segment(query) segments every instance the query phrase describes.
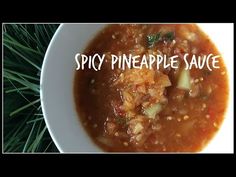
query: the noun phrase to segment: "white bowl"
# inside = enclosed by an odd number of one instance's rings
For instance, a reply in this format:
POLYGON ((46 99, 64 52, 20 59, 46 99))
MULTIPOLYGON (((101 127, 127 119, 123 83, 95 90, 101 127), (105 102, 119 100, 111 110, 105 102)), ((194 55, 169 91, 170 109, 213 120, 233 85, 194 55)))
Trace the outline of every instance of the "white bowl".
MULTIPOLYGON (((73 84, 76 65, 74 58, 76 53, 83 52, 88 43, 106 24, 61 24, 51 41, 46 53, 42 68, 40 84, 40 91, 42 108, 46 124, 53 140, 60 152, 69 153, 98 152, 102 152, 102 150, 94 144, 79 121, 75 106, 73 95, 73 84)), ((205 153, 233 153, 233 24, 199 24, 203 31, 207 33, 216 45, 222 54, 229 72, 230 96, 226 117, 219 131, 209 144, 202 152, 205 153)))

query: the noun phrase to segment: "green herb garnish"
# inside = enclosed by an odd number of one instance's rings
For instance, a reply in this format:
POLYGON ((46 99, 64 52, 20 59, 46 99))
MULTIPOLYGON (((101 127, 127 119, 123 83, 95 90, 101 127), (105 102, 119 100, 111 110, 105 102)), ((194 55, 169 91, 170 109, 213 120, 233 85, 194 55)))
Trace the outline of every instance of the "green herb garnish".
POLYGON ((155 43, 157 43, 163 41, 172 41, 174 38, 174 32, 168 32, 162 35, 161 34, 163 33, 159 32, 156 34, 147 35, 148 48, 150 48, 154 47, 155 43))
POLYGON ((174 32, 169 32, 164 35, 164 39, 171 41, 174 39, 174 32))
POLYGON ((157 116, 155 115, 158 114, 162 109, 162 105, 159 103, 157 103, 149 107, 144 109, 144 114, 149 118, 153 119, 157 116))
POLYGON ((148 42, 148 46, 149 48, 153 47, 155 43, 159 42, 161 39, 161 32, 159 32, 156 34, 148 35, 147 38, 148 42))
POLYGON ((190 90, 191 88, 191 84, 190 79, 191 81, 190 71, 188 70, 182 69, 182 72, 181 70, 180 75, 178 79, 177 88, 178 88, 186 90, 190 90))

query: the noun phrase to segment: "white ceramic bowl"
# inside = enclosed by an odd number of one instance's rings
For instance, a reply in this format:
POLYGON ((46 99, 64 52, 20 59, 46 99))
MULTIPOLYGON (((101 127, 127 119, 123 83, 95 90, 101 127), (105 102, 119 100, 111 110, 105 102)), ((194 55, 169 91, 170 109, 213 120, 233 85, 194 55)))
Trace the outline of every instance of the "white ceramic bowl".
MULTIPOLYGON (((49 131, 52 138, 60 152, 72 153, 101 152, 103 151, 93 143, 79 121, 74 102, 73 93, 73 84, 76 65, 74 58, 75 54, 84 50, 88 43, 106 24, 61 24, 51 41, 46 53, 42 68, 40 87, 41 101, 44 117, 49 131)), ((199 24, 203 31, 205 31, 216 45, 223 56, 229 72, 230 80, 230 94, 228 108, 225 119, 220 130, 205 149, 201 152, 208 153, 233 153, 233 24, 199 24)))

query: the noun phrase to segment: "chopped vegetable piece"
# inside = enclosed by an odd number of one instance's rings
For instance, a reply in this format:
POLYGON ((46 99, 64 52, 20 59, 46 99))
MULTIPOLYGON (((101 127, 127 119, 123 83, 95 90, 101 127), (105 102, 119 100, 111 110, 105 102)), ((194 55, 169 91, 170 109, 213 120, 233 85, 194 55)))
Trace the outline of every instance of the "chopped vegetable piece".
POLYGON ((179 80, 178 81, 177 88, 178 88, 186 90, 190 90, 191 86, 190 78, 190 74, 189 70, 187 70, 183 69, 180 74, 179 80))
POLYGON ((158 84, 162 85, 164 87, 168 87, 172 85, 170 80, 168 76, 163 74, 160 78, 158 82, 158 84))
POLYGON ((162 109, 162 105, 159 103, 157 103, 149 107, 144 109, 144 114, 149 117, 149 118, 154 119, 157 113, 158 114, 162 109))
POLYGON ((138 124, 134 127, 133 132, 135 134, 136 134, 140 133, 143 129, 144 128, 141 123, 136 123, 138 124))

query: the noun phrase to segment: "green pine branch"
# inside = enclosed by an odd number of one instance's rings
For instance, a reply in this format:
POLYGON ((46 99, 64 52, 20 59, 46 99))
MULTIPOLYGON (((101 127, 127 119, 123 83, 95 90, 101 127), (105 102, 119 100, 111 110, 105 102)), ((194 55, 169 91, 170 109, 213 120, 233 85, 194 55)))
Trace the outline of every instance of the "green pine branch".
POLYGON ((13 152, 58 152, 49 134, 44 121, 40 103, 39 85, 41 68, 45 52, 52 37, 59 25, 57 24, 3 24, 3 59, 4 97, 4 108, 3 132, 4 136, 3 151, 8 153, 13 152))

